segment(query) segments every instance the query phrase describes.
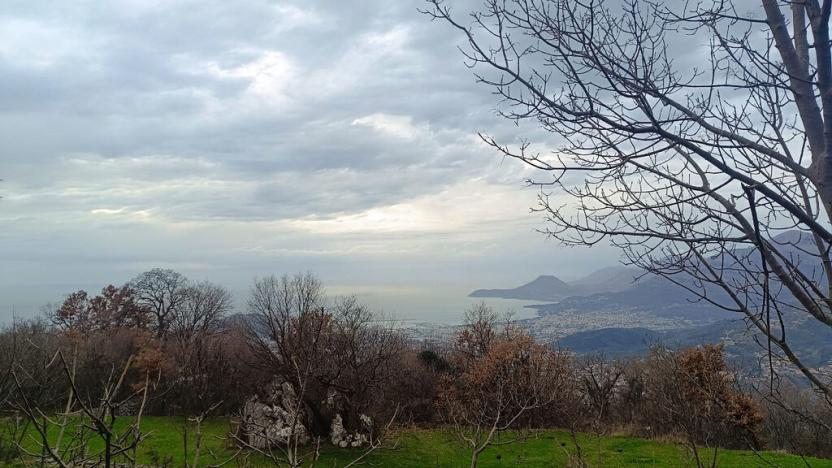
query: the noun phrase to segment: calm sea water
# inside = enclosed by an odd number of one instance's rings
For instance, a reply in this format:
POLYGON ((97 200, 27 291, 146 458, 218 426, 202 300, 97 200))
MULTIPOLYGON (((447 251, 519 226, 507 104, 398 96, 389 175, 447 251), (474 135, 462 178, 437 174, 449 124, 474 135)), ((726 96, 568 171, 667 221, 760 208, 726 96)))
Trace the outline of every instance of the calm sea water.
POLYGON ((404 322, 432 322, 446 324, 458 324, 462 322, 465 310, 483 301, 499 314, 512 313, 514 319, 534 317, 536 313, 535 309, 524 308, 525 305, 541 304, 541 301, 532 301, 491 298, 473 298, 467 297, 471 290, 456 288, 416 288, 394 287, 328 287, 327 291, 332 294, 339 295, 355 294, 362 302, 392 318, 404 322))

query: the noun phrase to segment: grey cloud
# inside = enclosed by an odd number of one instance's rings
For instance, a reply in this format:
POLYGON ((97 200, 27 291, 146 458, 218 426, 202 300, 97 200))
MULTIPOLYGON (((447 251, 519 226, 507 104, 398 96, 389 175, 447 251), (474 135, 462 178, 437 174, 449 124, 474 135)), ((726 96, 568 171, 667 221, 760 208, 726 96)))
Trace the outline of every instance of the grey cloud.
MULTIPOLYGON (((216 0, 87 2, 8 1, 0 5, 1 25, 9 25, 0 48, 0 179, 0 220, 6 228, 0 234, 0 294, 32 283, 33 302, 45 302, 43 290, 58 291, 128 278, 144 267, 176 266, 195 276, 213 275, 241 286, 255 274, 312 269, 340 283, 386 281, 412 270, 415 283, 435 276, 468 278, 470 264, 480 265, 478 276, 542 273, 552 248, 532 229, 540 220, 532 216, 518 226, 518 213, 494 208, 505 221, 484 221, 453 230, 331 234, 306 232, 281 224, 297 220, 332 220, 398 204, 418 203, 473 180, 487 187, 520 188, 530 171, 513 161, 502 161, 475 139, 475 131, 488 131, 513 142, 521 131, 544 143, 547 137, 530 125, 519 129, 495 116, 493 97, 475 82, 456 50, 458 34, 416 12, 423 2, 260 1, 241 3, 216 0), (528 244, 516 249, 518 236, 528 244)), ((0 311, 21 300, 17 292, 0 301, 0 311)))

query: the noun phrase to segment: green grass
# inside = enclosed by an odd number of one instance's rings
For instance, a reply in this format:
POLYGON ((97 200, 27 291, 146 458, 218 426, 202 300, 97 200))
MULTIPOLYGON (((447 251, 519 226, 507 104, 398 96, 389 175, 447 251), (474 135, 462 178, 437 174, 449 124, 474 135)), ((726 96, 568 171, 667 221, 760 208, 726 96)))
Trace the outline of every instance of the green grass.
MULTIPOLYGON (((407 429, 391 434, 384 448, 380 448, 366 459, 366 465, 399 468, 456 467, 469 465, 469 453, 450 432, 442 430, 427 430, 407 429)), ((578 441, 591 466, 608 467, 678 467, 695 466, 689 450, 683 446, 627 437, 612 436, 598 437, 587 434, 578 434, 578 441)), ((570 454, 575 454, 575 447, 568 433, 564 431, 546 430, 529 435, 525 440, 507 445, 491 447, 480 456, 480 467, 561 467, 566 465, 570 454)), ((185 426, 189 435, 189 454, 193 455, 194 427, 183 419, 160 417, 145 417, 141 428, 149 435, 138 452, 138 463, 152 465, 168 459, 175 466, 182 466, 185 459, 185 426)), ((718 450, 718 463, 719 467, 754 467, 758 466, 803 467, 807 466, 799 457, 780 453, 764 452, 760 454, 769 464, 760 460, 759 456, 749 451, 718 450)), ((224 437, 229 429, 228 420, 212 419, 203 424, 204 439, 203 452, 200 465, 207 466, 225 460, 236 452, 224 437)), ((359 449, 344 450, 324 446, 317 467, 343 466, 363 452, 359 449)), ((832 460, 806 459, 812 467, 832 467, 832 460)), ((262 457, 252 455, 248 459, 252 466, 269 466, 262 457)), ((91 450, 101 450, 102 442, 94 439, 89 445, 91 450)), ((33 439, 25 443, 29 448, 38 446, 33 439)), ((703 457, 709 457, 713 452, 704 449, 703 457)))

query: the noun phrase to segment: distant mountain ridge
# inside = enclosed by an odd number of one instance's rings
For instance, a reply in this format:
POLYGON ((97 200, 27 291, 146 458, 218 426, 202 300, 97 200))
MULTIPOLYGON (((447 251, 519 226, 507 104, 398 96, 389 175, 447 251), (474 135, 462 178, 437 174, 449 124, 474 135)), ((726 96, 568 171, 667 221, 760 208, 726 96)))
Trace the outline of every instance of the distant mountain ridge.
MULTIPOLYGON (((756 343, 753 330, 749 331, 748 327, 742 319, 735 318, 728 320, 721 320, 701 326, 671 330, 657 331, 642 327, 624 328, 604 328, 579 332, 552 341, 555 346, 583 355, 603 355, 610 358, 638 356, 646 354, 651 346, 658 345, 674 348, 695 346, 707 343, 714 344, 722 343, 728 356, 737 361, 742 361, 743 367, 760 365, 758 358, 764 351, 764 339, 758 333, 756 343)), ((832 331, 816 327, 809 321, 794 320, 789 323, 789 329, 794 344, 792 349, 800 354, 805 365, 819 367, 832 365, 832 331)))
MULTIPOLYGON (((697 300, 697 296, 664 278, 656 276, 646 276, 626 289, 610 290, 588 294, 574 294, 551 303, 528 306, 537 310, 539 315, 554 315, 563 313, 578 314, 594 312, 619 313, 630 310, 645 311, 659 317, 685 317, 705 322, 727 318, 728 313, 706 301, 697 300)), ((725 300, 724 292, 715 287, 706 285, 709 297, 716 300, 725 300)))
POLYGON ((557 301, 570 296, 576 296, 607 292, 619 292, 633 287, 640 271, 634 268, 615 266, 601 269, 579 279, 569 282, 565 282, 553 275, 542 275, 530 282, 515 288, 507 289, 478 289, 470 293, 468 297, 483 297, 540 301, 557 301))
POLYGON ((541 275, 534 280, 528 283, 513 289, 478 289, 469 294, 469 297, 492 297, 508 299, 519 299, 549 301, 561 298, 571 293, 573 288, 569 284, 564 282, 556 277, 551 275, 541 275))

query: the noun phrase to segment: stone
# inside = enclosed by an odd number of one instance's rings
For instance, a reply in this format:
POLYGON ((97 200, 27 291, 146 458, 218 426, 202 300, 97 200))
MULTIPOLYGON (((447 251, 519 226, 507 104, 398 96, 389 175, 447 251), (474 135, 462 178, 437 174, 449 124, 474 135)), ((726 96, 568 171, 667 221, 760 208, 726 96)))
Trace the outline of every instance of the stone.
POLYGON ((243 407, 242 422, 243 435, 247 444, 258 449, 264 449, 278 445, 285 445, 295 440, 302 446, 310 442, 309 432, 303 422, 305 412, 297 397, 293 387, 289 382, 276 382, 262 399, 257 396, 252 397, 243 407))
POLYGON ((362 447, 371 441, 369 435, 372 428, 372 421, 370 417, 362 414, 359 417, 363 427, 358 431, 351 433, 345 429, 341 414, 336 414, 332 421, 330 433, 331 443, 335 446, 344 448, 349 447, 362 447))
MULTIPOLYGON (((302 422, 309 421, 310 409, 303 404, 299 410, 294 409, 299 404, 296 392, 291 384, 285 381, 275 381, 264 395, 252 397, 243 407, 241 426, 241 435, 247 444, 258 449, 265 449, 279 445, 285 445, 297 438, 298 444, 307 445, 313 439, 308 429, 302 422)), ((325 398, 321 403, 322 410, 321 418, 330 419, 330 440, 333 446, 344 448, 353 447, 361 447, 370 443, 373 429, 373 419, 363 413, 358 416, 358 427, 346 429, 342 413, 347 406, 345 396, 333 389, 329 389, 325 398)))

